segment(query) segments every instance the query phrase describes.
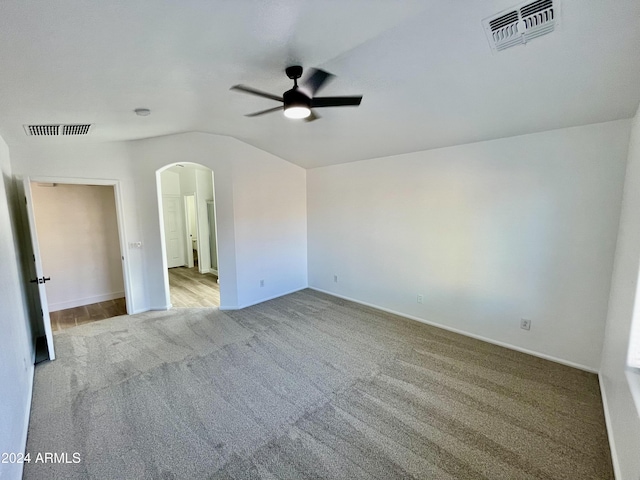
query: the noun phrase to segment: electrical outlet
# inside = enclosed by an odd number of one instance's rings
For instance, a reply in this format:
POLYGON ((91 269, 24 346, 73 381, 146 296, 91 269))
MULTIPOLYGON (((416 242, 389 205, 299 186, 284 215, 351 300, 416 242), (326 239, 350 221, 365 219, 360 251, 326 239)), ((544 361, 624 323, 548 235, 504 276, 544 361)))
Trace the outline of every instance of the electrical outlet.
POLYGON ((524 319, 521 319, 521 328, 525 330, 530 330, 531 326, 531 320, 522 318, 524 319))
POLYGON ((264 287, 264 281, 262 278, 260 281, 260 287, 264 287))
POLYGON ((334 282, 337 283, 338 281, 338 276, 336 275, 334 275, 334 282))
POLYGON ((419 294, 418 296, 417 294, 417 303, 419 304, 423 304, 423 295, 419 294))

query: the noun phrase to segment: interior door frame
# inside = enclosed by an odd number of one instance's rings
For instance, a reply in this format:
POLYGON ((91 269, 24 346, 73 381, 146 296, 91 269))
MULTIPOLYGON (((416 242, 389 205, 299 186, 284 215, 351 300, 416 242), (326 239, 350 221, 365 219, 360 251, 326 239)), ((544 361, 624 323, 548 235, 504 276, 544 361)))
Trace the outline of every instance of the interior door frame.
MULTIPOLYGON (((220 218, 224 218, 223 239, 222 243, 224 252, 223 259, 223 265, 220 265, 220 253, 218 257, 218 275, 231 275, 232 281, 225 287, 220 289, 220 309, 225 310, 236 308, 224 306, 223 301, 237 302, 237 286, 235 281, 236 273, 234 260, 235 256, 233 237, 233 216, 229 216, 232 210, 233 200, 231 192, 226 188, 221 196, 225 199, 230 210, 225 207, 222 211, 226 214, 222 216, 218 215, 220 207, 218 202, 219 198, 216 194, 215 171, 209 166, 190 161, 174 161, 163 165, 155 171, 156 189, 156 202, 159 226, 158 230, 161 252, 166 250, 162 212, 162 173, 177 165, 188 165, 202 168, 212 172, 212 184, 216 214, 216 223, 220 218), (230 273, 226 273, 228 268, 230 273)), ((165 255, 161 255, 159 259, 162 270, 166 305, 163 309, 168 310, 172 308, 169 279, 169 273, 165 255)), ((218 239, 221 232, 217 231, 218 239)), ((221 241, 216 245, 220 248, 221 241)))
POLYGON ((193 197, 193 212, 195 224, 196 246, 198 257, 198 271, 201 271, 201 257, 200 250, 199 225, 197 202, 197 192, 189 192, 182 195, 184 204, 185 216, 184 215, 185 227, 185 232, 188 268, 194 268, 194 263, 192 241, 190 237, 190 228, 191 212, 189 212, 187 197, 193 197))
MULTIPOLYGON (((127 247, 127 243, 124 228, 124 211, 122 201, 121 185, 119 180, 111 179, 78 178, 72 177, 32 176, 25 176, 24 178, 33 183, 51 183, 94 186, 112 186, 114 190, 115 206, 121 257, 126 308, 127 314, 132 314, 134 310, 132 303, 133 297, 131 289, 129 257, 127 247)), ((37 230, 30 233, 37 239, 37 230)))
MULTIPOLYGON (((209 242, 214 242, 216 252, 215 259, 216 269, 213 268, 213 257, 210 258, 210 273, 212 273, 218 277, 218 284, 219 282, 219 271, 218 269, 219 265, 218 256, 217 223, 215 207, 215 191, 214 194, 214 200, 207 201, 207 221, 209 222, 209 205, 212 205, 213 216, 214 232, 213 237, 211 234, 211 225, 209 224, 209 242)), ((209 249, 211 250, 211 245, 209 245, 209 249)))

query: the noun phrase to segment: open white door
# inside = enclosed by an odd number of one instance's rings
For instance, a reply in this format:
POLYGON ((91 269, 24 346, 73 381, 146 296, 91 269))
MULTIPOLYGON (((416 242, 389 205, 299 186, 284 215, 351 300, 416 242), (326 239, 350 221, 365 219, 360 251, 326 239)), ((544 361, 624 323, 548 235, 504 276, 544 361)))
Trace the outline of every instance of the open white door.
POLYGON ((23 184, 27 215, 30 241, 32 249, 32 256, 35 266, 35 278, 30 279, 31 283, 37 284, 40 300, 40 308, 42 313, 43 323, 47 344, 49 359, 54 361, 55 355, 52 331, 47 299, 45 286, 45 282, 51 279, 46 277, 43 270, 37 236, 35 217, 33 209, 32 195, 30 179, 28 177, 23 179, 23 184))
POLYGON ((179 196, 169 195, 163 195, 163 212, 166 252, 167 268, 185 266, 184 228, 184 222, 181 215, 182 211, 180 204, 181 200, 179 196))

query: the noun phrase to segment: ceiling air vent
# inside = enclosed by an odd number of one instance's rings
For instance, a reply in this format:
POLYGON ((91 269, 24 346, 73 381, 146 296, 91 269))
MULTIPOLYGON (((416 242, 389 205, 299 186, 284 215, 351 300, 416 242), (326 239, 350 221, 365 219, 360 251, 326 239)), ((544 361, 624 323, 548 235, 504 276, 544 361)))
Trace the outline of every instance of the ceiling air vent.
POLYGON ((87 135, 91 127, 91 124, 76 124, 62 125, 59 124, 55 125, 24 125, 26 134, 30 136, 54 136, 87 135))
POLYGON ((59 131, 59 125, 25 125, 25 128, 27 135, 36 136, 57 136, 59 131))
POLYGON ((78 124, 74 125, 62 125, 62 135, 84 135, 88 134, 91 124, 78 124))
POLYGON ((517 45, 524 44, 536 37, 552 32, 559 23, 560 10, 559 5, 559 0, 536 0, 538 1, 524 3, 503 11, 483 20, 483 25, 492 50, 496 52, 517 45))

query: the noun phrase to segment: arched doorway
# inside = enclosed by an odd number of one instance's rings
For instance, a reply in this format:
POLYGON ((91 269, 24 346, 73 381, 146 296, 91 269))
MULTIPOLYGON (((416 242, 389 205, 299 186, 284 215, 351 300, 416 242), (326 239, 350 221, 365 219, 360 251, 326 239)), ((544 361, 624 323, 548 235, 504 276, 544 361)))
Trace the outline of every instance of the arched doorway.
POLYGON ((159 208, 161 213, 161 234, 164 258, 165 283, 169 286, 170 303, 174 307, 219 307, 221 302, 219 285, 220 271, 218 257, 218 232, 216 218, 215 184, 213 171, 207 167, 196 163, 185 162, 168 165, 159 170, 157 175, 159 208))

